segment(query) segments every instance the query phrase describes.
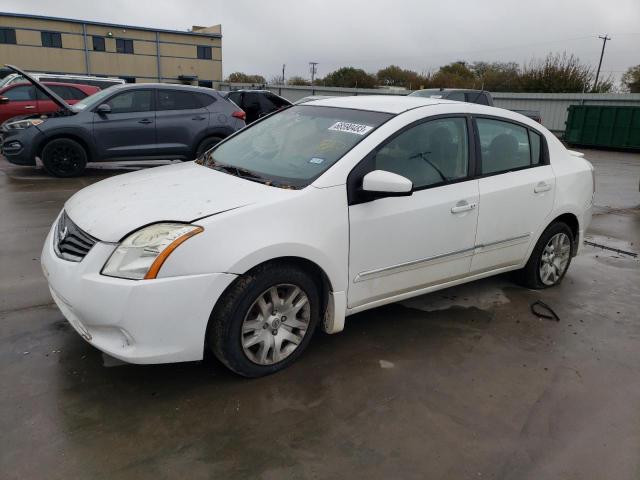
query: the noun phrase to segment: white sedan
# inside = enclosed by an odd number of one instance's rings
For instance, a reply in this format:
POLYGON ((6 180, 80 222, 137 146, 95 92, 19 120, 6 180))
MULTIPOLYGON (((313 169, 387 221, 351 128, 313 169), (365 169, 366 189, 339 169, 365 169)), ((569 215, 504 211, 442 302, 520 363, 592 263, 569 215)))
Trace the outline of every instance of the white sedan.
POLYGON ((578 251, 591 218, 594 183, 592 166, 577 153, 568 151, 556 137, 538 123, 506 110, 473 104, 412 97, 362 96, 317 100, 270 115, 221 142, 198 161, 140 171, 107 179, 80 191, 68 200, 45 241, 41 262, 54 300, 74 328, 91 344, 112 356, 131 363, 157 363, 201 360, 207 349, 232 370, 249 378, 268 374, 288 366, 302 354, 317 326, 331 334, 343 330, 347 315, 502 272, 515 271, 522 284, 534 289, 558 285, 578 251))

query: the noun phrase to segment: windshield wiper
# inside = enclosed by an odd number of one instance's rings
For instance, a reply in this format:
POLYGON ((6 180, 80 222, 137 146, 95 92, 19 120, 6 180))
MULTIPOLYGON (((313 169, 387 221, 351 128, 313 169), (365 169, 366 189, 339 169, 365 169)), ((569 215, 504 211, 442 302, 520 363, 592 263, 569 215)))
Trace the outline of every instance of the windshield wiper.
POLYGON ((237 177, 261 183, 270 184, 272 183, 272 181, 250 170, 243 167, 238 167, 221 163, 215 160, 211 154, 208 160, 205 160, 207 166, 216 170, 225 172, 237 176, 237 177))

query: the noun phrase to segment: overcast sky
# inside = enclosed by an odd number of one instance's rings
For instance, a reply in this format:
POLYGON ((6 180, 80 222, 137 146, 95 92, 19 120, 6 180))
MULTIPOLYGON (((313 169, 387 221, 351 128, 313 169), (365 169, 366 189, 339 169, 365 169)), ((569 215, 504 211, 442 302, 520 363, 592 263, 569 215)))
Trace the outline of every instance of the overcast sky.
POLYGON ((618 76, 630 66, 640 64, 640 0, 483 0, 383 0, 276 0, 266 1, 234 0, 54 0, 0 0, 0 11, 36 14, 168 29, 185 30, 194 25, 223 24, 223 67, 225 76, 235 71, 263 74, 267 79, 280 73, 283 62, 287 65, 287 77, 295 75, 309 76, 308 61, 318 61, 318 75, 322 76, 342 66, 351 65, 373 72, 391 63, 420 72, 436 70, 440 65, 457 60, 515 61, 519 63, 544 56, 548 51, 573 53, 596 68, 602 43, 596 36, 606 33, 612 37, 606 48, 603 71, 618 76))

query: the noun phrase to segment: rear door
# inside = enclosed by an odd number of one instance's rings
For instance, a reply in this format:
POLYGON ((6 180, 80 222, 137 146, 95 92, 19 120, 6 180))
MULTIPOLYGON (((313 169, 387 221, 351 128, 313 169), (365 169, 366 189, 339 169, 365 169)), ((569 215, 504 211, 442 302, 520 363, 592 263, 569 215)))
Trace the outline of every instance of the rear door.
POLYGON ((195 143, 200 133, 207 129, 209 122, 209 112, 203 105, 196 93, 182 90, 157 89, 157 109, 156 114, 158 149, 161 154, 174 155, 186 158, 191 158, 196 147, 195 143))
POLYGON ((7 88, 0 96, 8 99, 8 102, 0 105, 0 123, 16 116, 38 113, 37 108, 36 92, 33 85, 15 85, 7 88))
POLYGON ((118 92, 105 102, 111 109, 111 113, 103 114, 93 112, 93 131, 98 158, 102 160, 107 159, 130 158, 145 156, 153 156, 157 154, 154 97, 154 89, 144 89, 137 88, 118 92))
POLYGON ((543 136, 523 125, 496 118, 476 117, 475 122, 480 145, 480 204, 475 252, 471 267, 472 274, 519 264, 524 260, 529 247, 544 227, 553 207, 555 188, 555 176, 549 162, 543 136))

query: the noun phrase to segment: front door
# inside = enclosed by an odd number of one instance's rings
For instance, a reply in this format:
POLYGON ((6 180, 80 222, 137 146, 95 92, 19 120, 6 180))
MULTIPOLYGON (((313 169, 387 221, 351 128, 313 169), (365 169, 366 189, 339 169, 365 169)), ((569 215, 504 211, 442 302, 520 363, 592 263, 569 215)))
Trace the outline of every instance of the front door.
POLYGON ((372 163, 366 170, 387 170, 413 180, 414 190, 412 196, 383 198, 359 203, 353 201, 349 208, 350 236, 348 307, 352 308, 466 276, 470 269, 475 239, 479 200, 478 181, 470 176, 470 147, 467 117, 461 116, 431 120, 409 127, 376 150, 371 157, 363 161, 372 163))
POLYGON ((119 93, 110 98, 106 103, 111 109, 111 113, 102 113, 94 112, 93 123, 93 132, 99 160, 126 158, 131 158, 156 155, 156 129, 153 90, 136 88, 119 93))
POLYGON ((479 212, 476 251, 472 264, 472 273, 478 273, 519 264, 524 261, 529 247, 546 224, 546 220, 553 207, 555 187, 555 176, 548 162, 544 141, 541 135, 521 125, 490 118, 476 118, 481 153, 480 158, 480 178, 479 183, 481 208, 479 212))

